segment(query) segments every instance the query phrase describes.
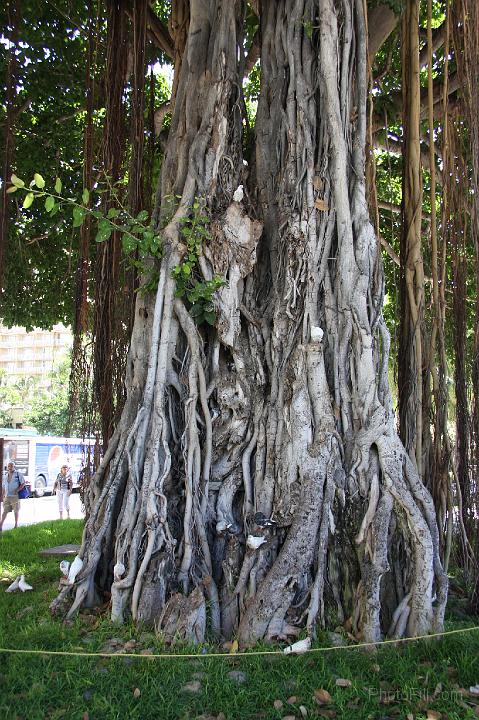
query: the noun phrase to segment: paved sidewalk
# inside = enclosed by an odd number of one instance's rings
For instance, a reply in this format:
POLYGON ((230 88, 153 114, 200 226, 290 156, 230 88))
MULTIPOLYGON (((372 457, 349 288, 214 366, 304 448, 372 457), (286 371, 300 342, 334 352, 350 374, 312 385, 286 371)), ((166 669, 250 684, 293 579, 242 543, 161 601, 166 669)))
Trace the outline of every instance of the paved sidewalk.
MULTIPOLYGON (((59 519, 58 503, 57 496, 45 496, 41 498, 30 498, 21 500, 21 504, 19 516, 19 526, 34 524, 48 520, 59 519)), ((80 496, 77 491, 70 496, 70 519, 82 519, 84 516, 81 506, 80 496)), ((6 531, 14 527, 14 518, 13 513, 9 513, 3 525, 3 530, 6 531)), ((66 519, 66 512, 64 512, 64 519, 66 519)), ((1 506, 3 513, 3 503, 1 506)))

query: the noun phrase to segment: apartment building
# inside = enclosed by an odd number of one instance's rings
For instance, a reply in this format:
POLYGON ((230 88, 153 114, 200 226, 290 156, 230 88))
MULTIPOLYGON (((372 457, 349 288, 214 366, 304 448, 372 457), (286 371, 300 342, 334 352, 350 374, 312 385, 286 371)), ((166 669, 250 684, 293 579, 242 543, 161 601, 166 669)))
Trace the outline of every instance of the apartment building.
POLYGON ((52 331, 48 331, 36 329, 29 332, 20 327, 6 328, 0 325, 0 371, 4 370, 9 380, 14 382, 23 377, 32 377, 38 379, 40 385, 48 385, 48 377, 52 370, 71 350, 72 342, 72 336, 69 329, 60 324, 55 326, 52 331))

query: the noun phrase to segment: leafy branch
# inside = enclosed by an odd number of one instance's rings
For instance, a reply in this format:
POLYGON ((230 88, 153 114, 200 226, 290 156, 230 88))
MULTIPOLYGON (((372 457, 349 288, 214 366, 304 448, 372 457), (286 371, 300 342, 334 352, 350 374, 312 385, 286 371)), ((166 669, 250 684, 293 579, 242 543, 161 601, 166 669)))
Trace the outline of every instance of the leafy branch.
POLYGON ((190 305, 189 312, 199 326, 204 321, 213 326, 216 321, 216 315, 213 298, 216 291, 227 284, 225 279, 218 275, 207 281, 203 280, 197 268, 203 242, 211 237, 208 228, 209 218, 201 213, 200 204, 197 200, 193 204, 191 214, 181 220, 181 236, 186 245, 187 251, 181 263, 173 269, 172 274, 176 283, 176 290, 175 295, 180 298, 185 298, 190 305))
MULTIPOLYGON (((138 269, 140 275, 150 275, 150 279, 141 288, 143 292, 154 291, 157 285, 157 273, 151 269, 147 259, 154 258, 161 258, 162 252, 161 238, 149 225, 149 213, 145 210, 140 211, 135 218, 124 208, 111 207, 106 214, 94 206, 91 206, 92 192, 85 187, 82 192, 81 201, 61 195, 63 186, 60 178, 56 178, 53 191, 45 190, 45 180, 39 173, 35 173, 32 181, 26 186, 25 182, 15 175, 11 175, 11 186, 6 190, 9 194, 19 191, 26 192, 22 205, 23 209, 29 209, 37 199, 45 197, 44 208, 53 217, 65 207, 71 207, 73 228, 81 227, 88 215, 98 221, 95 241, 99 243, 107 241, 115 231, 121 234, 122 250, 129 258, 130 263, 138 269)), ((96 190, 97 195, 101 194, 103 190, 96 190)))
MULTIPOLYGON (((44 207, 47 213, 52 217, 67 207, 71 208, 73 229, 81 227, 88 215, 98 221, 95 241, 99 243, 107 241, 115 230, 121 234, 122 249, 142 277, 148 277, 141 287, 142 292, 153 292, 157 289, 159 275, 157 270, 151 267, 151 258, 162 258, 162 245, 160 235, 153 230, 149 221, 149 213, 145 210, 140 211, 135 218, 123 207, 111 207, 106 214, 98 209, 99 197, 96 206, 92 206, 92 192, 85 187, 82 192, 81 201, 62 195, 63 184, 60 178, 56 178, 53 191, 45 189, 46 184, 44 179, 39 173, 35 173, 32 181, 26 186, 25 182, 15 175, 11 175, 11 185, 6 192, 10 194, 20 191, 25 193, 22 205, 24 209, 29 209, 37 199, 45 198, 44 207)), ((213 300, 215 292, 226 284, 226 280, 218 275, 207 281, 203 279, 199 270, 199 259, 203 242, 210 238, 208 217, 201 213, 200 204, 197 199, 193 205, 191 214, 181 220, 180 234, 186 246, 187 250, 181 263, 173 269, 172 274, 176 284, 176 296, 186 299, 190 313, 198 325, 205 322, 213 326, 217 320, 213 300)), ((104 191, 96 188, 95 193, 99 195, 104 191)), ((109 188, 110 192, 115 196, 114 189, 109 188)))

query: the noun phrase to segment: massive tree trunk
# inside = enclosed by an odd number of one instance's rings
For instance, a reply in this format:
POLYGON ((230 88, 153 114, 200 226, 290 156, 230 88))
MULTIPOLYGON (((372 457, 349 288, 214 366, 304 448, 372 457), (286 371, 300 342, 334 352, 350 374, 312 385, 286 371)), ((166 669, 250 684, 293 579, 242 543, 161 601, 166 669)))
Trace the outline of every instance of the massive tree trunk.
POLYGON ((382 317, 383 281, 378 244, 369 220, 365 192, 365 156, 367 73, 364 7, 363 0, 264 0, 261 4, 261 87, 255 131, 255 149, 246 165, 242 94, 244 1, 191 0, 186 44, 177 79, 174 109, 155 216, 164 247, 156 296, 139 295, 128 365, 128 396, 122 417, 91 488, 91 507, 80 554, 83 560, 67 615, 96 600, 99 592, 110 589, 113 620, 155 621, 167 636, 201 640, 209 628, 213 634, 239 638, 241 644, 296 635, 305 623, 311 636, 319 624, 349 622, 358 638, 376 641, 386 632, 394 636, 427 632, 442 625, 447 584, 439 559, 438 533, 432 501, 397 436, 387 377, 389 336, 382 317), (219 274, 228 284, 215 293, 215 327, 196 326, 188 297, 176 297, 172 271, 185 260, 185 230, 193 229, 198 212, 208 217, 208 231, 195 272, 204 283, 219 274))

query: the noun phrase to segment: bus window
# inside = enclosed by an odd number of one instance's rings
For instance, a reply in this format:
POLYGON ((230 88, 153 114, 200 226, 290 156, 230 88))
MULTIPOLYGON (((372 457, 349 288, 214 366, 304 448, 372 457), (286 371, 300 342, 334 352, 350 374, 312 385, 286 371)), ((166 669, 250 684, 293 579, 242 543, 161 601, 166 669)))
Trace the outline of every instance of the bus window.
POLYGON ((29 440, 16 439, 14 440, 7 440, 4 445, 4 464, 6 467, 9 462, 14 462, 17 470, 18 470, 24 475, 28 475, 29 467, 29 440))

